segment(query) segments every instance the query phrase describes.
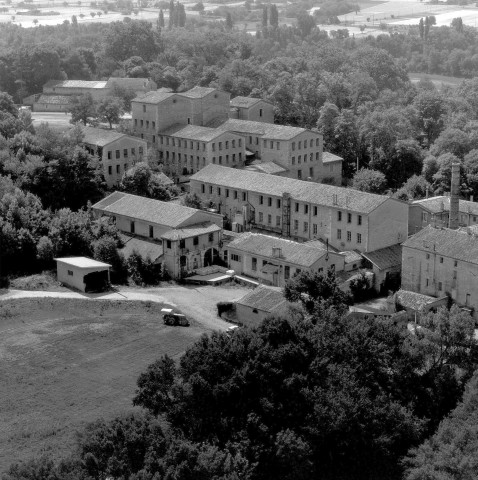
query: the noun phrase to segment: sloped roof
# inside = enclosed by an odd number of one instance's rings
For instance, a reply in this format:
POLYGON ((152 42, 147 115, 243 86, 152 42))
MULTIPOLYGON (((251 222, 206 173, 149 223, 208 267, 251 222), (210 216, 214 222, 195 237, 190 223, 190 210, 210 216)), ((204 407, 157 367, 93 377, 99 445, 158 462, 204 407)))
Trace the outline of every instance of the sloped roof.
POLYGON ((208 142, 224 134, 224 131, 219 131, 215 129, 201 126, 193 125, 175 125, 161 132, 161 135, 165 135, 170 136, 176 138, 182 138, 192 140, 196 140, 208 142))
POLYGON ((111 267, 111 265, 106 263, 102 262, 86 257, 64 257, 62 258, 55 258, 54 260, 65 264, 80 268, 102 268, 111 267))
POLYGON ((397 244, 392 246, 366 253, 362 253, 362 256, 368 260, 378 268, 381 270, 383 270, 397 266, 401 265, 402 259, 402 249, 401 245, 397 244))
POLYGON ((110 77, 107 82, 106 85, 107 88, 113 87, 113 84, 134 90, 141 90, 147 87, 150 80, 147 78, 140 78, 118 77, 110 77))
POLYGON ((114 193, 92 206, 93 209, 99 210, 114 215, 121 215, 151 223, 162 225, 174 228, 179 226, 184 222, 194 216, 198 210, 184 206, 124 193, 118 196, 118 191, 114 193), (110 196, 114 196, 113 201, 109 201, 110 196))
POLYGON ((215 224, 209 222, 205 222, 178 229, 174 229, 169 231, 165 233, 161 236, 162 239, 171 240, 178 240, 192 237, 197 236, 204 234, 211 233, 222 230, 222 228, 215 224))
POLYGON ((158 178, 158 179, 162 185, 170 185, 174 184, 174 181, 167 176, 167 175, 162 172, 157 172, 159 173, 154 173, 153 175, 158 178))
POLYGON ((270 174, 277 174, 287 172, 288 170, 274 162, 270 161, 271 162, 258 163, 254 163, 254 162, 250 165, 246 167, 246 170, 255 171, 270 174))
POLYGON ((330 163, 334 162, 343 161, 343 158, 334 154, 327 152, 324 151, 322 155, 322 159, 323 163, 330 163))
POLYGON ((444 297, 437 298, 414 292, 405 290, 399 290, 396 294, 396 298, 399 304, 404 307, 412 309, 418 311, 422 310, 426 306, 439 300, 444 297))
POLYGON ((256 104, 260 102, 265 102, 270 104, 271 103, 267 101, 260 98, 247 97, 243 96, 237 96, 232 99, 231 98, 230 105, 231 107, 242 108, 249 108, 256 104))
POLYGON ((240 299, 235 303, 248 307, 266 312, 272 312, 285 306, 287 302, 284 297, 282 291, 278 288, 268 287, 260 285, 240 299))
POLYGON ((210 164, 191 176, 191 181, 198 181, 225 187, 281 197, 285 193, 289 193, 294 200, 327 206, 362 213, 369 213, 386 201, 399 201, 385 196, 368 193, 348 188, 310 182, 256 172, 234 169, 214 164, 210 164))
POLYGON ((68 105, 71 97, 69 96, 61 95, 41 94, 37 100, 35 100, 35 103, 49 104, 56 105, 68 105))
POLYGON ((87 144, 99 146, 104 146, 112 142, 120 139, 127 136, 126 134, 118 132, 114 130, 108 130, 100 128, 88 127, 83 127, 82 129, 84 137, 82 142, 87 144))
POLYGON ((44 84, 44 87, 50 87, 73 88, 83 88, 102 89, 106 87, 107 81, 97 81, 75 80, 50 80, 44 84))
MULTIPOLYGON (((424 207, 432 213, 439 213, 444 211, 449 212, 450 208, 450 197, 446 196, 438 196, 425 199, 413 201, 411 205, 419 205, 424 207)), ((465 200, 459 199, 459 209, 460 213, 469 213, 473 215, 478 215, 478 202, 473 202, 465 200)))
POLYGON ((137 102, 149 104, 156 104, 177 94, 161 90, 156 91, 151 91, 133 99, 132 102, 137 102))
POLYGON ((352 250, 350 251, 344 251, 339 253, 345 257, 345 264, 348 264, 356 262, 361 262, 363 259, 362 255, 358 252, 352 250))
POLYGON ((196 86, 191 89, 187 91, 179 93, 182 97, 183 96, 190 98, 202 98, 206 96, 215 91, 217 90, 214 88, 196 86))
POLYGON ((215 119, 208 124, 208 126, 223 131, 230 131, 248 134, 261 135, 263 139, 284 140, 289 140, 304 132, 308 131, 307 129, 282 125, 278 125, 260 122, 246 120, 232 119, 225 120, 215 119))
POLYGON ((234 249, 251 254, 270 258, 272 262, 276 260, 306 267, 310 267, 328 252, 324 249, 318 248, 306 244, 271 236, 254 233, 245 233, 228 244, 228 249, 234 249), (272 248, 281 248, 281 254, 280 258, 273 257, 272 252, 272 248))
POLYGON ((403 243, 403 247, 407 247, 429 252, 451 258, 475 264, 478 264, 478 236, 472 234, 468 234, 465 230, 453 230, 445 228, 440 229, 429 225, 409 238, 403 243))
POLYGON ((154 262, 163 255, 163 246, 155 242, 148 241, 148 240, 120 233, 119 235, 124 245, 120 250, 127 259, 133 252, 137 252, 142 257, 146 259, 148 257, 154 262))

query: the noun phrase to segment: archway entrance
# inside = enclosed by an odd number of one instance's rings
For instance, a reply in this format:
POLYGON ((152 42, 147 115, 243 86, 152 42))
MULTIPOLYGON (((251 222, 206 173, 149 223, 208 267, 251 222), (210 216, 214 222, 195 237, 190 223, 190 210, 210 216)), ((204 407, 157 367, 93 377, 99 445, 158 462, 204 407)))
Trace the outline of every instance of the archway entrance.
POLYGON ((206 267, 212 265, 217 264, 218 260, 220 259, 218 250, 214 248, 210 248, 205 252, 204 259, 204 266, 206 267))

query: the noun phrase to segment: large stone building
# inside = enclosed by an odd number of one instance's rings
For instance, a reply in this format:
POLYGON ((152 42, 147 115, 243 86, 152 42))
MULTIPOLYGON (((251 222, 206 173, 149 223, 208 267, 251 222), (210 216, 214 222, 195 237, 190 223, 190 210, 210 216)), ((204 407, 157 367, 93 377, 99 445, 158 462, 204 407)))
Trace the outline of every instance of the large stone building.
POLYGON ((274 169, 279 170, 281 176, 340 184, 342 180, 342 158, 330 154, 324 159, 322 134, 308 129, 273 124, 273 111, 270 102, 244 97, 232 101, 234 105, 243 105, 230 108, 229 94, 212 88, 196 87, 186 92, 176 93, 162 91, 152 92, 132 100, 133 129, 136 135, 146 140, 158 154, 158 159, 167 174, 179 177, 193 173, 208 164, 221 164, 240 168, 254 159, 258 160, 257 169, 263 163, 265 170, 275 175, 274 169), (221 144, 222 154, 218 152, 221 144))
POLYGON ((247 232, 242 234, 227 245, 227 250, 224 251, 224 258, 227 259, 228 264, 236 273, 245 275, 258 281, 263 284, 281 287, 291 278, 302 271, 315 272, 326 272, 330 269, 338 272, 344 270, 345 256, 330 250, 318 241, 312 244, 295 242, 290 240, 261 234, 247 232))
POLYGON ((173 278, 180 278, 188 272, 204 266, 210 265, 219 258, 219 252, 222 236, 223 217, 220 215, 175 204, 119 192, 115 192, 92 206, 92 210, 97 217, 106 216, 113 218, 119 231, 125 235, 135 239, 134 244, 139 251, 151 252, 151 245, 155 245, 161 249, 155 256, 156 263, 162 263, 173 278))
POLYGON ((136 163, 145 160, 147 155, 147 144, 144 140, 111 130, 89 127, 83 127, 83 132, 84 136, 82 142, 88 152, 99 157, 103 168, 103 173, 107 184, 109 188, 119 184, 124 173, 136 163))
POLYGON ((439 298, 447 295, 459 305, 473 310, 475 317, 478 306, 478 237, 465 229, 457 230, 427 226, 404 242, 402 246, 402 289, 439 298))
POLYGON ((337 250, 357 250, 361 252, 369 252, 401 243, 407 238, 408 224, 408 204, 389 197, 362 192, 355 190, 248 171, 229 168, 218 165, 208 165, 190 178, 190 192, 197 194, 204 202, 213 202, 221 213, 228 216, 233 223, 233 228, 239 231, 253 228, 273 233, 299 241, 318 239, 326 240, 337 250))

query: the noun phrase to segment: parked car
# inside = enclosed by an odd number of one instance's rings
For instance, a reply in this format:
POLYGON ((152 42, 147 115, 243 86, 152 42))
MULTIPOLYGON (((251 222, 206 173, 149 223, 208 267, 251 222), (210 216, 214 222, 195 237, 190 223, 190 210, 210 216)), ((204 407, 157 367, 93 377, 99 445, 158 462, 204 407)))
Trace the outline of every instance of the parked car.
POLYGON ((165 325, 174 326, 186 326, 184 327, 190 326, 190 323, 186 316, 182 314, 174 312, 173 309, 162 308, 161 312, 162 312, 163 321, 165 325))

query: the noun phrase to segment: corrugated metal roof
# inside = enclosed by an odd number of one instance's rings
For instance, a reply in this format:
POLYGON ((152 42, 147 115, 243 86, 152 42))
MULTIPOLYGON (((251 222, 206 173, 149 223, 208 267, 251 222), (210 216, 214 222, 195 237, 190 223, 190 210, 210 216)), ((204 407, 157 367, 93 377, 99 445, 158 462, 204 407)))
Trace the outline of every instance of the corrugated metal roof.
POLYGON ((362 256, 367 259, 381 270, 383 270, 401 265, 402 259, 402 249, 401 245, 397 244, 392 246, 366 253, 362 253, 362 256))
POLYGON ((136 219, 155 224, 162 225, 174 228, 179 226, 185 221, 189 219, 196 214, 197 210, 184 206, 124 193, 118 196, 118 191, 114 193, 92 206, 92 208, 98 210, 114 215, 122 215, 131 218, 136 219), (110 196, 114 196, 113 202, 108 200, 110 196))
MULTIPOLYGON (((426 208, 433 213, 440 213, 444 211, 449 212, 450 208, 450 197, 446 196, 438 196, 425 199, 413 201, 411 205, 420 205, 426 208)), ((469 213, 473 215, 478 215, 478 203, 459 199, 459 209, 460 213, 469 213)))
POLYGON ((282 293, 281 289, 264 286, 260 285, 240 299, 235 303, 248 307, 270 313, 278 309, 283 308, 286 303, 286 301, 282 293))
POLYGON ((307 244, 261 234, 251 233, 245 233, 228 244, 228 249, 234 249, 251 254, 269 258, 273 260, 289 263, 306 267, 310 267, 327 253, 325 249, 313 247, 307 244), (281 257, 273 257, 273 248, 281 248, 281 257))
POLYGON ((408 239, 403 243, 403 247, 407 247, 416 249, 475 264, 478 264, 478 236, 472 234, 468 234, 465 230, 453 230, 445 228, 442 229, 431 226, 427 226, 408 239))
POLYGON ((244 170, 234 169, 218 165, 210 164, 191 176, 191 181, 198 181, 210 184, 275 196, 281 196, 285 193, 289 193, 294 200, 362 213, 369 213, 386 201, 399 201, 385 196, 363 192, 352 189, 282 177, 244 170))

